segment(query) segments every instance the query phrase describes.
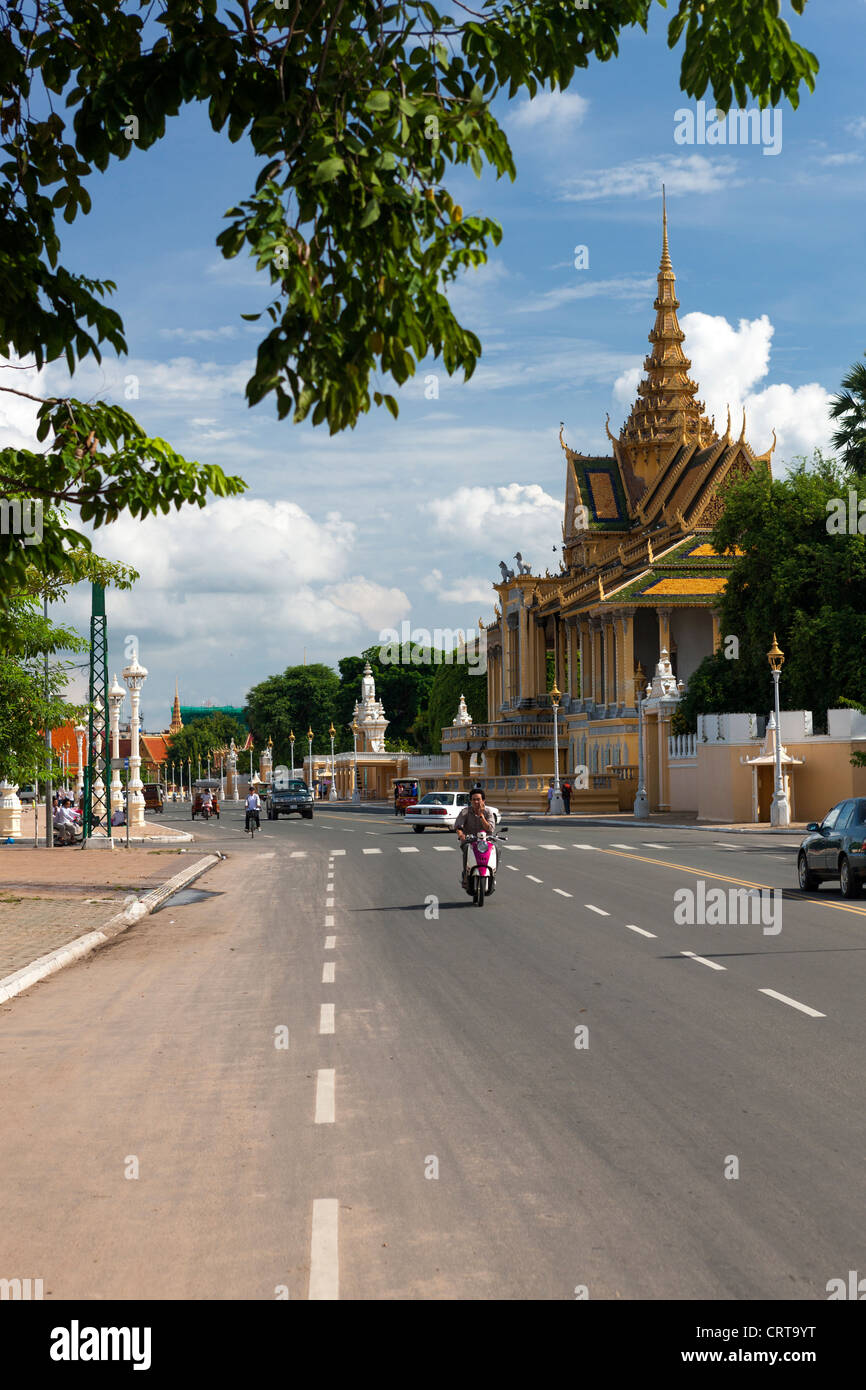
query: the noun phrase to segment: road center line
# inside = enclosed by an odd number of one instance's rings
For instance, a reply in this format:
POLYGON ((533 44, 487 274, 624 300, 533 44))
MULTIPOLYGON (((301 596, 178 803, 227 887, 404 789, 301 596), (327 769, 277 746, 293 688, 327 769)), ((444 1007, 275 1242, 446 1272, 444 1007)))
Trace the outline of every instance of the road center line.
POLYGON ((727 968, 713 961, 698 955, 690 951, 681 951, 680 954, 705 965, 717 971, 725 971, 727 968))
POLYGON ((319 1031, 320 1035, 325 1034, 334 1034, 335 1030, 334 1015, 334 1009, 335 1007, 333 1003, 328 1003, 320 1005, 320 1022, 319 1031))
POLYGON ((796 1009, 812 1017, 826 1017, 826 1015, 783 994, 768 988, 763 988, 758 991, 763 993, 796 1009))
POLYGON ((315 1124, 335 1123, 335 1069, 320 1069, 317 1073, 317 1078, 315 1112, 315 1124))
POLYGON ((338 1216, 339 1203, 337 1199, 320 1199, 313 1201, 309 1291, 309 1300, 339 1300, 338 1216))

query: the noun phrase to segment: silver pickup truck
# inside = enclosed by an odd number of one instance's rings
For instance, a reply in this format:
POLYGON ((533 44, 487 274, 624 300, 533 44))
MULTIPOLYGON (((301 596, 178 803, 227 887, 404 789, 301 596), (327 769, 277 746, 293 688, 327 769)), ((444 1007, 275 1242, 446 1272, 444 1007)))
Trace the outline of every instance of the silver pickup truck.
POLYGON ((284 785, 269 787, 266 794, 266 813, 269 820, 277 819, 281 815, 296 813, 307 819, 313 819, 313 795, 302 780, 290 781, 284 785))

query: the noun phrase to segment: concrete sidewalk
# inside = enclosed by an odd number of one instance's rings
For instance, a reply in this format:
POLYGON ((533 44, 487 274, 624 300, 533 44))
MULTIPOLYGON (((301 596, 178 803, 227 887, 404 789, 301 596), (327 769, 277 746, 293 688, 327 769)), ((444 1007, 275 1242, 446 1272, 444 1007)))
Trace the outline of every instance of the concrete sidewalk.
MULTIPOLYGON (((144 825, 130 834, 129 846, 146 845, 152 842, 168 844, 185 844, 194 842, 194 835, 175 826, 164 826, 159 823, 163 817, 157 815, 145 820, 144 825)), ((16 837, 15 843, 34 844, 34 822, 32 804, 22 807, 20 840, 16 837)), ((126 847, 126 826, 114 826, 112 830, 112 838, 116 843, 116 847, 126 847)), ((45 808, 41 805, 38 809, 38 831, 40 844, 45 845, 45 808)), ((112 852, 108 845, 100 843, 96 848, 112 852)), ((102 841, 105 837, 99 835, 98 839, 102 841)), ((0 841, 0 849, 5 844, 0 841)))
POLYGON ((90 853, 71 848, 37 848, 22 842, 0 848, 0 984, 12 974, 89 933, 102 930, 119 915, 164 886, 167 880, 182 872, 189 882, 197 865, 218 863, 218 858, 187 850, 134 848, 122 853, 90 853))

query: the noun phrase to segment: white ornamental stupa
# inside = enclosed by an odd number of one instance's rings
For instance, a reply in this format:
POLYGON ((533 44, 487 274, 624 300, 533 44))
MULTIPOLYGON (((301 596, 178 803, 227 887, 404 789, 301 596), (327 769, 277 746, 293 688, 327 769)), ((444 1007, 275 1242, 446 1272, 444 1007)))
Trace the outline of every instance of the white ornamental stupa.
POLYGON ((355 703, 353 718, 359 729, 358 752, 372 752, 379 753, 385 751, 385 731, 390 721, 385 718, 382 702, 376 698, 375 683, 369 661, 365 665, 361 686, 361 699, 355 703))

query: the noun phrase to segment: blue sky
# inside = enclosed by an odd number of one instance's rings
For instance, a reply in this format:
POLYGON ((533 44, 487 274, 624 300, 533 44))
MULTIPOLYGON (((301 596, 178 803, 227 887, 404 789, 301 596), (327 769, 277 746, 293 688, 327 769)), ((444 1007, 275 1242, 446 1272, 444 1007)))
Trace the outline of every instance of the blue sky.
MULTIPOLYGON (((242 398, 259 327, 240 320, 270 297, 244 256, 224 263, 214 243, 225 210, 249 192, 256 174, 251 157, 211 132, 202 111, 186 111, 158 147, 132 156, 93 184, 93 213, 64 232, 64 261, 79 271, 116 280, 131 354, 78 372, 75 391, 122 400, 124 376, 137 375, 140 399, 127 403, 149 431, 165 436, 184 454, 241 474, 250 486, 244 499, 141 523, 124 520, 98 537, 102 553, 131 558, 143 575, 131 595, 109 595, 110 664, 121 668, 124 637, 135 634, 149 676, 142 701, 148 728, 165 725, 177 674, 184 702, 241 703, 250 685, 304 657, 328 662, 377 642, 380 629, 406 620, 428 629, 470 626, 491 615, 497 562, 520 549, 537 572, 557 568, 564 467, 557 437, 561 419, 572 448, 605 453, 605 414, 616 434, 627 415, 650 329, 661 238, 660 183, 667 185, 670 244, 692 373, 723 430, 726 402, 748 411, 747 438, 759 453, 779 434, 774 466, 827 441, 826 401, 866 347, 866 289, 863 278, 866 106, 862 77, 866 16, 864 0, 814 0, 791 28, 822 62, 815 93, 803 95, 798 112, 782 106, 781 148, 775 156, 754 145, 678 145, 673 138, 679 109, 697 110, 678 90, 679 55, 665 46, 666 12, 658 8, 650 35, 626 33, 619 58, 577 75, 567 93, 499 103, 519 169, 515 183, 459 172, 447 184, 466 212, 482 210, 502 222, 505 236, 486 267, 462 281, 452 295, 460 318, 483 339, 483 361, 468 385, 431 362, 400 394, 400 419, 375 411, 342 437, 276 420, 270 402, 249 411, 242 398), (439 399, 425 399, 425 375, 438 375, 439 399), (588 247, 588 268, 573 266, 577 245, 588 247)), ((87 594, 72 595, 65 618, 85 622, 87 594)), ((25 418, 7 418, 9 438, 28 432, 25 418)), ((46 375, 52 391, 69 386, 54 367, 46 375)))

